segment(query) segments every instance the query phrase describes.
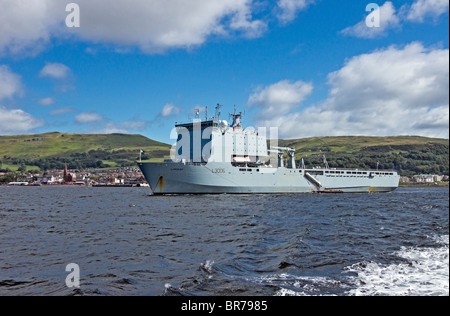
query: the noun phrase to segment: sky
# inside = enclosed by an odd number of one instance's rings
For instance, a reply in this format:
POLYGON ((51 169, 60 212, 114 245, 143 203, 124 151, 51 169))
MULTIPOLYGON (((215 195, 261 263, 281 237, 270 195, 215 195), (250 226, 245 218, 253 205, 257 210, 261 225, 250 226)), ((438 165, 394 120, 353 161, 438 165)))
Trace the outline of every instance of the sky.
POLYGON ((201 117, 214 115, 216 104, 223 105, 221 118, 227 120, 235 107, 244 113, 244 126, 278 127, 279 138, 358 135, 379 136, 415 135, 449 139, 449 2, 442 0, 366 1, 356 0, 335 1, 331 0, 81 0, 72 2, 61 0, 0 0, 0 135, 31 134, 57 131, 67 133, 123 133, 140 134, 162 142, 173 143, 169 135, 176 122, 186 122, 194 117, 196 109, 201 110, 201 117))

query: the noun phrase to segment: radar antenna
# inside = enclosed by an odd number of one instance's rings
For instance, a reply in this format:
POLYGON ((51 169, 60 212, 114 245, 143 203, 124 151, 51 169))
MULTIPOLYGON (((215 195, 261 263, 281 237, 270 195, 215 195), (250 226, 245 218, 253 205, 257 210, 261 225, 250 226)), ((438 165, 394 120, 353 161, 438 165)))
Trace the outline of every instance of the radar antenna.
POLYGON ((220 120, 220 114, 221 114, 220 110, 223 106, 224 105, 220 105, 219 102, 215 108, 216 112, 215 114, 215 118, 218 120, 220 120))
POLYGON ((243 115, 242 112, 236 113, 236 104, 234 107, 234 113, 229 115, 231 116, 233 120, 232 127, 234 128, 238 128, 242 127, 241 124, 241 119, 243 115))

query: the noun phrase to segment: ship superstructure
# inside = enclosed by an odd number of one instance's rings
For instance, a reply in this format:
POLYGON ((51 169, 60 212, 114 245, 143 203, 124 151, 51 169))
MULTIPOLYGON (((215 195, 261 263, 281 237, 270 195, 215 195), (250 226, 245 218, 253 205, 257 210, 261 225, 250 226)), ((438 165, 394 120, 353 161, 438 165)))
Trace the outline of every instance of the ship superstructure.
POLYGON ((201 194, 242 193, 326 193, 349 192, 391 192, 398 187, 400 177, 397 172, 385 170, 364 170, 341 168, 330 168, 325 157, 323 167, 307 168, 304 159, 299 160, 298 167, 295 160, 295 148, 273 146, 273 139, 271 139, 269 149, 265 129, 243 129, 242 124, 242 113, 231 114, 232 124, 220 119, 220 106, 218 106, 214 117, 203 120, 197 117, 191 123, 176 123, 177 141, 172 150, 172 159, 163 163, 154 163, 138 162, 139 166, 151 188, 153 194, 201 194), (285 162, 285 152, 288 158, 285 162))

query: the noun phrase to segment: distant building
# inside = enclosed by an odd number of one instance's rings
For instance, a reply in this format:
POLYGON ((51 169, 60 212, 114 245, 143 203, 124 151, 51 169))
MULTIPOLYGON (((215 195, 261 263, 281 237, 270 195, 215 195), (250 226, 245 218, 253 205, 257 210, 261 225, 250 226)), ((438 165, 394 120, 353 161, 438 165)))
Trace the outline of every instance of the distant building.
POLYGON ((420 183, 430 183, 442 181, 443 177, 444 176, 434 175, 423 174, 419 175, 415 175, 413 178, 413 182, 420 183))
POLYGON ((411 178, 406 176, 401 176, 400 178, 400 182, 404 182, 404 183, 408 182, 412 182, 411 178))
POLYGON ((69 183, 73 182, 73 178, 71 174, 68 171, 67 167, 67 163, 65 163, 65 165, 63 177, 65 183, 69 183))

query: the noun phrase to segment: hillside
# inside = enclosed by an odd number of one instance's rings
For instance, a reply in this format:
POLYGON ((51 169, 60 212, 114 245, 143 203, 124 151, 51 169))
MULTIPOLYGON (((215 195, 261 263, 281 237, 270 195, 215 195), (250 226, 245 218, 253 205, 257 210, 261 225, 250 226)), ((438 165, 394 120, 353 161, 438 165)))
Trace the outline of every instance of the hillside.
MULTIPOLYGON (((145 150, 143 161, 162 161, 169 156, 170 145, 158 142, 140 135, 116 134, 72 134, 55 132, 45 134, 10 136, 0 136, 0 170, 35 170, 62 169, 66 161, 71 169, 119 167, 117 166, 136 166, 136 162, 139 158, 139 149, 145 150)), ((379 161, 381 168, 398 170, 402 175, 410 176, 416 174, 449 174, 449 140, 413 136, 381 137, 349 136, 347 137, 317 137, 311 138, 279 141, 279 146, 296 148, 296 161, 306 156, 325 155, 331 167, 375 169, 379 161)), ((322 165, 322 159, 317 157, 304 158, 308 166, 317 166, 322 165)))
MULTIPOLYGON (((291 147, 296 149, 296 158, 298 161, 302 157, 314 155, 326 155, 328 162, 331 167, 363 168, 375 169, 378 161, 383 169, 393 169, 398 171, 403 175, 411 176, 415 174, 449 174, 449 140, 414 136, 378 137, 352 136, 347 137, 318 137, 302 139, 288 140, 280 140, 279 145, 286 147, 291 147)), ((305 161, 311 165, 322 165, 322 159, 318 158, 305 158, 305 161)))
POLYGON ((0 153, 1 169, 17 170, 20 166, 28 170, 35 169, 45 170, 63 167, 66 161, 72 169, 95 168, 102 168, 122 166, 136 166, 136 162, 139 158, 139 150, 145 150, 142 160, 161 161, 169 156, 170 146, 147 138, 141 135, 115 134, 75 134, 54 132, 44 134, 9 136, 0 136, 0 153))

